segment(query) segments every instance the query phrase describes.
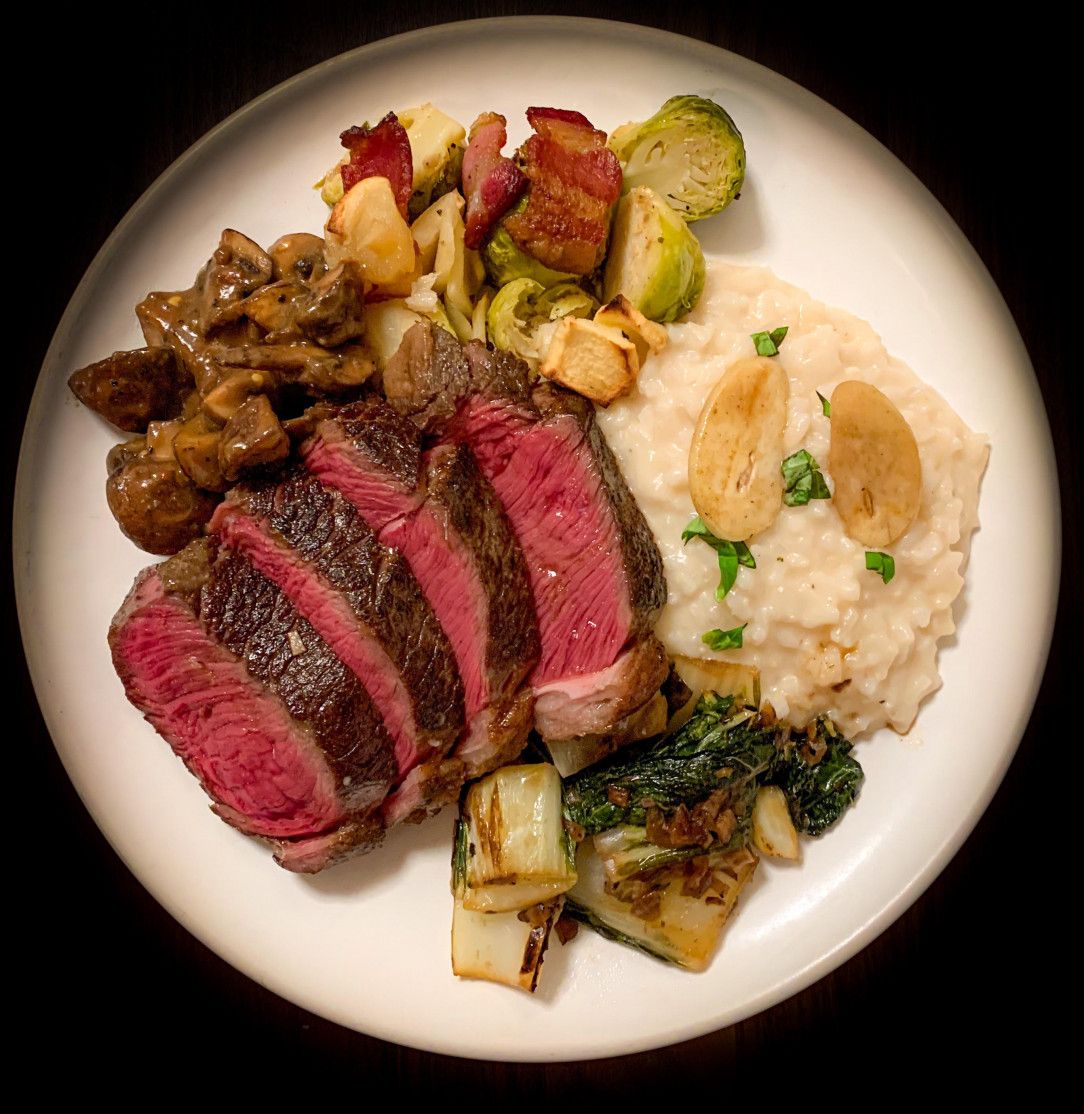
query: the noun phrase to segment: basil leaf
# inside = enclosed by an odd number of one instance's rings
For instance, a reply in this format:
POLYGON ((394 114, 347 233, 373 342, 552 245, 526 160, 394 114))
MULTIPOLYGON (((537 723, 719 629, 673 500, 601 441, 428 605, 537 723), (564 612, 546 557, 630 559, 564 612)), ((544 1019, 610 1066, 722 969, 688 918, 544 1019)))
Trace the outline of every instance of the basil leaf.
POLYGON ((783 461, 781 467, 784 484, 783 503, 789 506, 804 506, 812 499, 831 499, 831 493, 816 461, 806 449, 800 449, 783 461))
POLYGON ((739 564, 752 569, 756 567, 755 560, 746 542, 734 542, 719 538, 712 534, 699 516, 695 516, 681 534, 684 543, 695 537, 699 538, 715 550, 718 558, 720 581, 715 593, 717 601, 723 600, 735 583, 739 564))
POLYGON ((865 566, 867 570, 875 571, 880 574, 884 583, 888 584, 895 575, 895 562, 893 557, 887 553, 876 551, 867 551, 865 555, 865 566))
POLYGON ((692 537, 714 538, 698 514, 692 520, 682 533, 681 539, 685 544, 692 537))
POLYGON ((830 418, 831 416, 831 405, 828 399, 818 391, 816 393, 821 402, 823 415, 830 418))
POLYGON ((781 344, 788 333, 788 326, 781 326, 769 332, 759 332, 751 334, 758 356, 771 357, 777 355, 781 344))
POLYGON ((736 542, 733 543, 737 556, 738 563, 743 566, 752 569, 756 569, 756 562, 746 542, 736 542))
POLYGON ((718 562, 720 574, 720 582, 716 589, 715 596, 718 601, 722 601, 733 586, 737 578, 738 560, 733 543, 722 541, 715 546, 718 557, 718 562))
POLYGON ((714 629, 702 635, 702 641, 714 651, 721 651, 729 649, 740 649, 743 645, 743 632, 748 623, 729 630, 714 629))

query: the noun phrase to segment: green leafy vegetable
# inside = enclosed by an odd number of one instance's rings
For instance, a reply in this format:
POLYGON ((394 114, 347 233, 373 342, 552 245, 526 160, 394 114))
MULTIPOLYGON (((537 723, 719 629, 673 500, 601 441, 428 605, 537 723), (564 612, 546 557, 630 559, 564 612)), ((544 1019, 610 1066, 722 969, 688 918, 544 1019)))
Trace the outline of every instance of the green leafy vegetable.
POLYGON ((823 415, 826 417, 831 417, 831 405, 829 401, 821 392, 817 391, 816 393, 821 402, 823 415))
POLYGON ((784 487, 783 502, 789 506, 804 506, 812 499, 831 499, 831 493, 817 462, 807 450, 800 449, 784 460, 781 465, 784 487))
POLYGON ((658 807, 665 813, 701 801, 717 790, 755 789, 755 779, 770 769, 777 756, 776 739, 779 728, 752 711, 734 709, 735 697, 704 693, 692 718, 677 733, 624 748, 611 759, 582 771, 565 782, 565 808, 568 819, 593 835, 621 824, 646 825, 647 808, 658 807))
POLYGON ((895 562, 893 557, 886 553, 878 551, 867 551, 865 555, 865 566, 867 570, 875 571, 880 574, 884 583, 888 584, 895 575, 895 562))
POLYGON ((840 734, 829 718, 821 716, 815 723, 811 739, 798 732, 785 748, 769 781, 780 786, 786 795, 795 826, 799 831, 814 837, 819 836, 836 822, 857 797, 864 777, 861 766, 850 754, 852 743, 840 734), (820 754, 819 760, 812 760, 816 754, 820 754))
POLYGON ((743 632, 748 623, 725 631, 717 628, 709 631, 702 635, 702 641, 714 651, 721 651, 729 649, 740 649, 743 645, 743 632))
POLYGON ((716 600, 723 600, 735 583, 739 565, 752 569, 756 568, 755 560, 747 544, 741 541, 735 542, 719 538, 712 534, 699 516, 695 516, 680 536, 685 544, 692 537, 698 537, 716 551, 720 570, 720 582, 716 590, 716 600))
POLYGON ((788 326, 781 326, 769 332, 758 332, 751 335, 758 355, 765 357, 771 357, 777 355, 781 345, 789 330, 788 326))

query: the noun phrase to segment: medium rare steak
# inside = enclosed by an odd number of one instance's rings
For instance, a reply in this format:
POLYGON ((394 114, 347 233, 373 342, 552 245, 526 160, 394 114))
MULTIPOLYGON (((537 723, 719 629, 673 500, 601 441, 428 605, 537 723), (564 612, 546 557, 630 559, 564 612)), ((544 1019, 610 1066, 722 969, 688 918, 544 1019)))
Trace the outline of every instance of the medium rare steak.
POLYGON ((460 736, 464 725, 463 690, 449 640, 400 552, 381 544, 367 522, 341 494, 298 465, 280 479, 235 487, 210 523, 225 545, 241 554, 280 589, 366 689, 394 742, 399 775, 405 775, 418 763, 443 756, 460 736))
POLYGON ((398 775, 393 742, 363 687, 277 587, 236 554, 202 539, 169 561, 143 571, 113 622, 108 636, 114 663, 128 696, 199 779, 221 817, 240 831, 272 840, 278 861, 291 869, 313 871, 374 844, 383 830, 375 810, 398 775))
POLYGON ((650 631, 665 601, 666 587, 658 548, 586 401, 548 382, 530 388, 526 365, 506 353, 492 352, 476 341, 462 347, 439 327, 415 325, 383 373, 386 398, 421 428, 449 443, 467 443, 501 502, 525 556, 541 639, 541 657, 530 678, 537 700, 536 727, 548 739, 597 732, 627 716, 651 698, 666 676, 666 656, 650 631))
POLYGON ((521 752, 532 723, 532 693, 522 685, 539 657, 539 642, 526 564, 498 499, 466 446, 446 444, 423 453, 420 429, 375 397, 335 410, 318 422, 314 436, 301 448, 307 469, 324 484, 341 492, 385 544, 401 552, 449 638, 464 687, 468 733, 454 753, 462 768, 437 760, 409 780, 388 808, 393 817, 406 807, 447 798, 446 790, 436 793, 434 786, 450 786, 491 769, 521 752))

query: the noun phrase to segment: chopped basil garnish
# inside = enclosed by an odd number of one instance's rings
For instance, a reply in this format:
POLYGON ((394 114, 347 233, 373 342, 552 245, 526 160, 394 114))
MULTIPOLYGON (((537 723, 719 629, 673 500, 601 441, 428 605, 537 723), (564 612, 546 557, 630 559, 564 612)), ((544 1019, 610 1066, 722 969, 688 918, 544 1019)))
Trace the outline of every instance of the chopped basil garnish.
POLYGON ((748 623, 729 630, 714 629, 702 635, 702 641, 714 651, 721 651, 731 649, 740 649, 743 645, 743 632, 748 623))
POLYGON ((821 402, 823 415, 826 417, 831 417, 831 405, 829 400, 818 391, 816 393, 821 402))
POLYGON ((758 356, 771 357, 778 354, 779 348, 788 332, 788 326, 781 326, 769 332, 759 332, 751 334, 758 356))
POLYGON ((875 571, 880 574, 884 583, 888 584, 895 575, 895 562, 893 557, 887 553, 876 551, 867 551, 865 555, 865 566, 867 570, 875 571))
POLYGON ((804 506, 812 499, 831 499, 831 493, 815 459, 805 449, 800 449, 782 462, 781 467, 785 489, 782 501, 789 506, 804 506))
POLYGON ((716 590, 716 598, 721 601, 731 589, 736 580, 739 565, 752 569, 757 566, 746 542, 734 542, 718 538, 711 533, 700 517, 696 515, 680 536, 685 544, 692 537, 700 538, 717 552, 720 575, 720 582, 716 590))

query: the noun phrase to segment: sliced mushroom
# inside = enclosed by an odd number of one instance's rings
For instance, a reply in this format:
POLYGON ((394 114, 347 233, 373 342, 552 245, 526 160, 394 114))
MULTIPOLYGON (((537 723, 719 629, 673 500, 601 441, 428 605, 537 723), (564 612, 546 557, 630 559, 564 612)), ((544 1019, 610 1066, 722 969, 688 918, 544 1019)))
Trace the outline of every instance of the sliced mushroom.
POLYGON ((365 289, 361 268, 353 262, 347 260, 312 284, 309 295, 300 308, 297 324, 303 333, 318 344, 327 347, 336 347, 361 336, 364 330, 363 316, 365 289))
POLYGON ((201 534, 217 503, 216 497, 196 487, 174 461, 159 461, 149 455, 142 455, 125 462, 111 473, 107 481, 107 502, 122 531, 136 544, 148 552, 164 555, 174 554, 201 534))
POLYGON ((228 488, 229 484, 224 475, 219 460, 219 450, 222 428, 201 412, 184 424, 173 440, 173 452, 180 467, 196 485, 211 491, 222 492, 228 488))
POLYGON ((250 396, 274 391, 276 384, 274 375, 264 370, 238 370, 225 374, 216 386, 205 394, 202 403, 203 412, 220 423, 226 422, 250 396))
POLYGON ((882 392, 869 384, 854 380, 838 384, 831 397, 831 436, 829 468, 834 483, 833 502, 849 536, 871 548, 887 547, 903 535, 916 516, 921 503, 922 471, 915 435, 897 408, 882 392))
POLYGON ((237 305, 237 309, 267 333, 289 336, 299 334, 298 317, 301 310, 311 297, 311 291, 305 283, 296 279, 285 279, 261 287, 237 305))
POLYGON ((216 349, 217 358, 227 366, 260 368, 276 372, 284 382, 296 382, 316 394, 338 394, 361 385, 369 378, 374 368, 373 360, 367 350, 359 345, 343 346, 333 352, 320 346, 301 342, 283 344, 272 344, 216 349))
POLYGON ((289 279, 307 282, 319 279, 326 269, 324 254, 325 243, 321 237, 308 233, 293 233, 281 237, 270 247, 268 252, 273 262, 273 276, 276 280, 289 279))
POLYGON ((219 323, 232 319, 232 306, 272 280, 273 264, 271 257, 256 243, 236 230, 226 228, 212 257, 197 278, 196 287, 200 292, 199 319, 204 331, 212 331, 219 323))
POLYGON ((733 541, 746 540, 770 526, 780 510, 784 486, 780 469, 789 387, 787 376, 776 359, 757 357, 739 361, 730 367, 705 402, 694 431, 689 459, 689 485, 693 504, 710 531, 718 537, 733 541))
POLYGON ((111 474, 131 461, 147 452, 146 437, 140 437, 114 445, 109 451, 106 461, 107 467, 107 474, 111 474))
POLYGON ((181 415, 185 398, 193 386, 192 377, 170 347, 147 347, 128 351, 119 351, 107 358, 76 371, 68 380, 69 387, 79 400, 122 430, 129 432, 143 432, 152 420, 167 420, 181 415))
POLYGON ((289 455, 290 442, 265 395, 255 395, 244 402, 228 421, 222 432, 219 447, 219 462, 226 480, 235 480, 244 472, 280 462, 289 455))

